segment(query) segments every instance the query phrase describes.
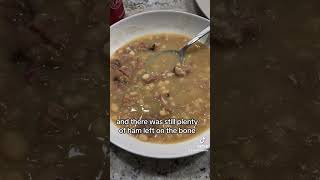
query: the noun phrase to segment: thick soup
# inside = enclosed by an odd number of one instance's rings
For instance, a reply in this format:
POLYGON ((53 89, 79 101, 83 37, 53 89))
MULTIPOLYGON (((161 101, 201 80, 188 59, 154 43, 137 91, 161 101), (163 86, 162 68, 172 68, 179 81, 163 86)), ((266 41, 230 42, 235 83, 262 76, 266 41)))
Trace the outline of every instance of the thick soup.
POLYGON ((178 50, 191 38, 181 35, 164 33, 162 34, 146 35, 130 42, 115 52, 112 56, 110 64, 110 97, 111 117, 112 121, 116 123, 118 119, 157 120, 175 119, 177 120, 196 120, 198 124, 186 124, 181 125, 169 124, 154 125, 136 124, 120 125, 121 127, 138 128, 149 128, 162 126, 162 128, 177 128, 191 129, 195 127, 196 133, 130 133, 134 136, 143 141, 158 143, 173 143, 185 140, 193 137, 209 128, 210 124, 210 49, 205 45, 201 43, 197 43, 186 52, 185 64, 179 64, 177 56, 169 53, 156 56, 159 52, 169 50, 178 50))

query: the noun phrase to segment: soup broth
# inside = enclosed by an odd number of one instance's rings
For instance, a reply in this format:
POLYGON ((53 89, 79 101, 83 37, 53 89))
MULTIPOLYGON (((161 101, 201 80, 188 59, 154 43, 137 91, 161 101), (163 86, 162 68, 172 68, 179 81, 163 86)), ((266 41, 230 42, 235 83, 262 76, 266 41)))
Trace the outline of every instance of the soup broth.
POLYGON ((121 124, 120 127, 135 128, 149 130, 153 128, 162 129, 171 128, 177 130, 177 133, 151 133, 135 132, 131 134, 143 141, 158 143, 173 143, 185 140, 193 137, 208 129, 210 125, 210 48, 201 43, 197 43, 188 50, 185 56, 185 64, 178 63, 178 57, 171 53, 165 53, 158 56, 159 52, 170 50, 179 50, 190 38, 182 35, 166 33, 146 35, 130 42, 117 50, 112 56, 110 64, 110 105, 111 119, 115 123, 120 119, 124 120, 126 119, 145 120, 149 123, 130 123, 125 125, 121 124), (169 119, 176 119, 175 123, 164 123, 169 119), (176 124, 183 122, 192 122, 194 119, 193 123, 188 123, 176 124), (196 131, 192 134, 192 129, 196 131), (153 121, 154 125, 150 125, 153 121))

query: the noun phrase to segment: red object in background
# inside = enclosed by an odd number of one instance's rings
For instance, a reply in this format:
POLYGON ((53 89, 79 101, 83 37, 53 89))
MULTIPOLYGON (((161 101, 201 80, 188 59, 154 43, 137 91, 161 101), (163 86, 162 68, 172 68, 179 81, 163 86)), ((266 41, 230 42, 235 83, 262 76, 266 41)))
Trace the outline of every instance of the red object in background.
POLYGON ((112 0, 111 3, 110 8, 110 12, 111 24, 113 24, 118 21, 122 19, 125 15, 124 7, 123 5, 123 1, 121 0, 112 0))

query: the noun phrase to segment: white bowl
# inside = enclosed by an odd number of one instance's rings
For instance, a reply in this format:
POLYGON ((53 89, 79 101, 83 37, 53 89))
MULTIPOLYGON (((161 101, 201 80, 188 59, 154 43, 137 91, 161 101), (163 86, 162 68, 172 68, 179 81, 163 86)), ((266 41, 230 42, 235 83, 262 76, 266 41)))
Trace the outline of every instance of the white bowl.
POLYGON ((198 6, 207 18, 210 18, 210 0, 195 0, 195 2, 196 2, 198 6))
MULTIPOLYGON (((209 20, 199 16, 185 12, 162 10, 150 11, 134 15, 124 19, 112 25, 110 31, 110 56, 118 49, 133 39, 146 34, 169 32, 183 34, 190 37, 194 36, 210 24, 209 20)), ((119 128, 110 120, 110 141, 121 148, 138 155, 155 158, 176 158, 188 156, 204 151, 208 150, 210 146, 210 129, 189 140, 173 144, 159 144, 144 142, 126 134, 119 134, 118 131, 119 128)), ((205 41, 208 37, 201 40, 209 45, 209 41, 205 41)))

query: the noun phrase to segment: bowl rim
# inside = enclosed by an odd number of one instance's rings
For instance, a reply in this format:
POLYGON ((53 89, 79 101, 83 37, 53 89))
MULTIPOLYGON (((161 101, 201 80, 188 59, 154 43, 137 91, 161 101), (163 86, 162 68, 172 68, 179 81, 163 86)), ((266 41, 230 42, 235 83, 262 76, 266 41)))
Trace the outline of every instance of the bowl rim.
MULTIPOLYGON (((180 153, 176 154, 172 153, 173 154, 147 154, 142 152, 135 149, 131 149, 129 145, 130 143, 125 144, 121 143, 112 137, 111 133, 118 133, 117 131, 118 127, 113 123, 110 118, 110 142, 120 148, 134 154, 145 157, 159 159, 173 159, 186 157, 194 155, 203 152, 210 150, 210 141, 209 145, 202 148, 198 150, 190 151, 184 151, 180 153)), ((198 139, 200 137, 205 137, 210 140, 210 127, 203 132, 189 139, 180 142, 169 144, 161 144, 141 141, 136 138, 130 135, 126 134, 122 135, 125 136, 127 140, 134 142, 135 145, 139 145, 152 146, 155 148, 165 148, 169 146, 174 147, 189 145, 197 145, 198 139)), ((111 29, 114 28, 120 24, 130 20, 131 19, 136 18, 140 16, 151 14, 160 13, 167 13, 182 14, 187 16, 191 16, 199 19, 203 21, 207 21, 210 25, 210 19, 194 14, 187 12, 176 10, 150 10, 148 11, 142 12, 132 15, 121 20, 115 23, 110 26, 110 36, 111 34, 111 29)), ((111 110, 107 110, 108 112, 111 110)))
POLYGON ((202 19, 203 20, 208 21, 210 24, 210 19, 207 18, 199 15, 183 11, 179 10, 148 10, 146 11, 137 13, 133 15, 131 15, 122 19, 119 21, 115 23, 110 26, 110 29, 115 26, 119 24, 125 22, 123 21, 128 21, 129 19, 134 18, 138 16, 149 14, 160 13, 165 13, 163 12, 169 13, 173 13, 184 14, 190 16, 191 16, 202 19))

